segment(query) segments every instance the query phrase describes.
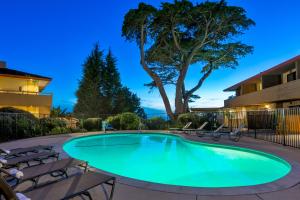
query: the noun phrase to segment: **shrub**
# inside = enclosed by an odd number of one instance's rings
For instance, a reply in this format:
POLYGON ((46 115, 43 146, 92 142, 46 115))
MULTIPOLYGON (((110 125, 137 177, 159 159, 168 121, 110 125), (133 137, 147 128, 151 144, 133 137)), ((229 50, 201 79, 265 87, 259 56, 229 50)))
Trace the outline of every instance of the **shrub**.
POLYGON ((135 130, 139 128, 140 120, 140 119, 135 113, 125 112, 127 113, 122 113, 120 116, 120 126, 122 130, 135 130))
MULTIPOLYGON (((37 136, 51 134, 57 134, 68 133, 72 131, 66 127, 66 123, 62 120, 57 118, 45 118, 39 119, 30 113, 29 112, 9 107, 4 108, 0 108, 0 141, 6 141, 8 140, 24 138, 37 136)), ((83 130, 79 132, 84 132, 83 130)))
POLYGON ((106 121, 116 129, 119 130, 135 130, 139 128, 140 120, 140 119, 135 113, 125 112, 127 113, 122 113, 115 116, 108 117, 106 121))
POLYGON ((211 130, 215 129, 221 125, 217 119, 217 117, 216 113, 203 113, 201 116, 201 121, 202 123, 207 122, 208 122, 208 123, 205 128, 209 130, 211 130))
POLYGON ((88 131, 97 131, 102 129, 102 119, 100 118, 89 118, 83 121, 83 128, 87 130, 88 131))
POLYGON ((177 119, 178 124, 181 126, 185 126, 188 122, 192 122, 192 126, 191 124, 190 128, 198 128, 203 123, 204 123, 204 121, 202 122, 201 118, 197 114, 191 113, 183 113, 185 114, 180 114, 177 119))
MULTIPOLYGON (((17 137, 20 138, 30 137, 35 136, 40 134, 40 132, 36 132, 36 128, 37 127, 39 127, 37 120, 32 120, 25 117, 21 117, 23 118, 17 119, 16 124, 16 129, 17 137)), ((41 130, 39 129, 37 129, 37 130, 41 130)))
POLYGON ((48 133, 51 133, 54 128, 58 127, 62 127, 66 128, 66 123, 62 120, 55 118, 42 118, 44 119, 40 119, 40 123, 42 131, 42 132, 44 135, 48 133))
POLYGON ((1 136, 0 140, 2 141, 6 141, 12 139, 16 139, 30 137, 37 135, 40 135, 41 131, 39 126, 38 119, 36 118, 32 115, 25 112, 22 114, 23 110, 18 113, 12 113, 12 108, 4 108, 6 109, 2 109, 2 111, 7 111, 7 112, 0 115, 0 130, 1 136))
POLYGON ((167 123, 163 118, 159 117, 155 117, 145 120, 145 124, 147 128, 147 129, 154 130, 163 130, 167 128, 167 126, 168 128, 167 123))
POLYGON ((188 122, 192 122, 191 128, 199 128, 204 122, 208 122, 204 129, 211 130, 220 125, 216 122, 216 118, 213 113, 203 113, 200 115, 193 113, 187 113, 179 115, 177 121, 180 126, 185 126, 188 122))
POLYGON ((87 132, 87 130, 82 128, 77 127, 75 128, 71 128, 69 129, 71 133, 82 133, 87 132))
POLYGON ((16 127, 12 124, 14 124, 14 119, 12 119, 12 117, 4 115, 0 115, 0 124, 1 122, 0 131, 0 135, 1 141, 4 141, 14 138, 14 128, 12 127, 16 127))
POLYGON ((121 129, 120 118, 121 120, 121 115, 115 115, 117 116, 112 116, 108 117, 106 121, 115 129, 119 130, 121 129))
POLYGON ((54 127, 51 131, 50 133, 53 134, 60 134, 69 133, 70 131, 71 130, 65 127, 61 127, 57 126, 58 127, 54 127))

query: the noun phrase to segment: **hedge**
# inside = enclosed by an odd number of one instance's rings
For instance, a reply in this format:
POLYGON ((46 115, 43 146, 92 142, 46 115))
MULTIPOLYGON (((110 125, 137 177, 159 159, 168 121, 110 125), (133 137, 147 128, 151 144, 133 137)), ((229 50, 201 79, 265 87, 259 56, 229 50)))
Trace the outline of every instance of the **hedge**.
POLYGON ((152 130, 164 130, 168 128, 168 124, 166 120, 161 117, 152 117, 154 118, 146 119, 145 121, 145 125, 147 129, 152 130))
POLYGON ((121 130, 136 130, 139 128, 140 120, 140 119, 135 113, 125 112, 126 113, 119 114, 115 116, 112 116, 107 118, 107 122, 112 125, 114 129, 121 130))
POLYGON ((6 108, 0 108, 0 142, 11 140, 25 138, 45 135, 58 134, 68 133, 75 132, 85 132, 85 129, 75 128, 67 128, 65 121, 57 118, 45 118, 39 119, 30 113, 25 111, 20 110, 13 108, 8 107, 6 108))
POLYGON ((87 118, 89 119, 85 119, 83 122, 83 128, 87 130, 88 131, 97 131, 102 130, 102 119, 100 118, 87 118))

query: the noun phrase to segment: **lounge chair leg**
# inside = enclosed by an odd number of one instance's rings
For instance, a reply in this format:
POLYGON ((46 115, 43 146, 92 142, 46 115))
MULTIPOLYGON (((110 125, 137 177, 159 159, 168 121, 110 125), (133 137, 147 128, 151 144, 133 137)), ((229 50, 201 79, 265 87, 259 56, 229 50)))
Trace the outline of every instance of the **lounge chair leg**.
POLYGON ((63 176, 64 174, 67 179, 69 177, 67 172, 67 168, 63 173, 63 176))
POLYGON ((215 141, 219 141, 221 137, 222 136, 213 136, 213 140, 215 141))
POLYGON ((33 186, 33 188, 37 187, 39 179, 39 177, 33 180, 32 179, 33 182, 32 188, 33 186))
POLYGON ((86 196, 87 196, 89 200, 93 200, 92 197, 88 191, 87 191, 83 193, 82 194, 86 196))
POLYGON ((115 187, 115 181, 117 180, 113 180, 112 188, 111 189, 110 196, 109 200, 112 200, 113 198, 114 191, 115 187))
POLYGON ((104 186, 102 184, 101 186, 103 191, 106 199, 107 200, 109 199, 108 196, 107 192, 104 186))

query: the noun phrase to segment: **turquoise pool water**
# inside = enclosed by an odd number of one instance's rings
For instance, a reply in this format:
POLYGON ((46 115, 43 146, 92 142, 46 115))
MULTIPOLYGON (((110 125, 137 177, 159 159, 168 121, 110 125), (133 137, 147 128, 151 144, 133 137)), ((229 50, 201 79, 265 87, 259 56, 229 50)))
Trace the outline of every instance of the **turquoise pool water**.
POLYGON ((215 188, 222 187, 249 186, 266 183, 274 181, 288 174, 292 167, 285 161, 275 156, 261 152, 248 149, 219 145, 215 145, 188 141, 180 137, 166 134, 127 134, 110 134, 84 137, 73 139, 64 144, 63 149, 72 157, 83 160, 88 161, 90 165, 99 169, 122 176, 150 182, 182 186, 205 187, 215 188))

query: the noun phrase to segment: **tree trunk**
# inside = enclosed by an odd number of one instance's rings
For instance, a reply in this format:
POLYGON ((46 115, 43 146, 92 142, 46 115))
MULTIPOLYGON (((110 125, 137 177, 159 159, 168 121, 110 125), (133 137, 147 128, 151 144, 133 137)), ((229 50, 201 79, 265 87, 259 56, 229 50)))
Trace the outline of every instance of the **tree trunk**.
POLYGON ((183 102, 184 107, 184 111, 185 113, 189 112, 189 103, 188 105, 189 101, 189 97, 188 99, 184 99, 184 104, 183 102))
POLYGON ((153 80, 154 80, 155 84, 159 90, 159 92, 163 100, 164 105, 167 113, 169 117, 171 120, 175 120, 176 118, 173 112, 172 111, 170 103, 164 87, 162 82, 159 76, 152 71, 147 65, 145 61, 144 42, 144 26, 142 26, 141 29, 141 35, 140 48, 141 64, 143 68, 153 80))
POLYGON ((175 114, 178 115, 184 113, 185 113, 184 98, 184 94, 186 92, 182 90, 186 87, 184 87, 184 81, 186 76, 187 70, 189 68, 185 64, 180 72, 179 76, 177 80, 176 87, 175 105, 175 114))

